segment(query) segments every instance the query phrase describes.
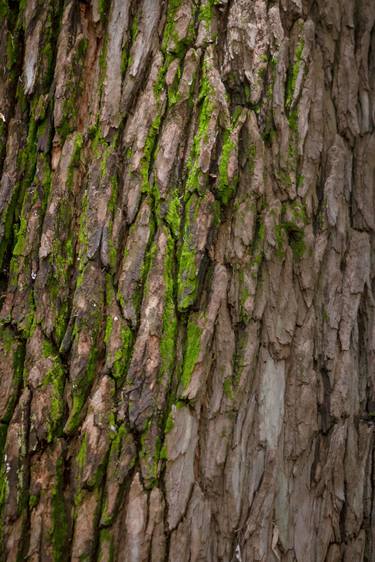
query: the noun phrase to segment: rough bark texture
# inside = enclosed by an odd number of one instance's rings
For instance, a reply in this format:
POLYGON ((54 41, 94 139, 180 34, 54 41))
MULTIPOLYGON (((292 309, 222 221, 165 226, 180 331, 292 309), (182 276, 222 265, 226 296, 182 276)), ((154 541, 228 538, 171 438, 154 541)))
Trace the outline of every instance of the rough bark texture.
POLYGON ((1 323, 0 332, 1 552, 3 561, 238 562, 373 562, 375 558, 374 352, 375 194, 375 2, 368 0, 28 0, 0 0, 0 147, 1 323))

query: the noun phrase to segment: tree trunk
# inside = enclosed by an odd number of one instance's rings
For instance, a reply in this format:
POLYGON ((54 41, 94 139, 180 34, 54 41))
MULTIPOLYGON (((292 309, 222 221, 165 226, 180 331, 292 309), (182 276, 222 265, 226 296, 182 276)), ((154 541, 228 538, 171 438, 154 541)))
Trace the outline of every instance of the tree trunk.
POLYGON ((19 0, 0 0, 0 158, 1 314, 0 343, 1 561, 234 562, 373 562, 375 558, 375 361, 375 273, 375 2, 366 0, 19 0))

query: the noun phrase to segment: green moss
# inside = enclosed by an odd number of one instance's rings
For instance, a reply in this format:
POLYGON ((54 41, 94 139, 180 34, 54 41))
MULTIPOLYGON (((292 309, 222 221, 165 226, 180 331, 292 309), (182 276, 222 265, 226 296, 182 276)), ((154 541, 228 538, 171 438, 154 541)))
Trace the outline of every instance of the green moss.
POLYGON ((248 340, 247 342, 248 335, 246 330, 239 330, 237 339, 233 362, 233 376, 232 380, 233 388, 237 387, 241 379, 244 370, 248 368, 247 349, 248 351, 248 340))
MULTIPOLYGON (((289 206, 289 211, 292 217, 293 224, 294 223, 302 223, 305 225, 309 224, 308 223, 308 219, 305 206, 303 202, 297 200, 292 202, 289 206)), ((287 211, 284 207, 283 212, 287 211)))
POLYGON ((181 215, 181 203, 179 195, 177 191, 175 191, 169 203, 168 209, 166 217, 166 221, 170 227, 172 235, 177 239, 179 236, 180 231, 181 215))
POLYGON ((114 274, 116 270, 117 260, 117 248, 114 241, 112 236, 114 216, 115 213, 118 195, 118 179, 116 176, 112 176, 111 181, 111 194, 110 199, 108 203, 108 211, 110 214, 110 218, 108 224, 108 228, 110 235, 108 239, 109 259, 109 264, 111 269, 114 274))
POLYGON ((87 456, 87 434, 85 433, 82 438, 80 447, 76 457, 77 464, 81 473, 84 469, 86 464, 87 456))
POLYGON ((61 285, 53 277, 49 279, 48 288, 51 300, 51 306, 54 306, 56 314, 53 329, 54 339, 58 346, 62 341, 65 334, 70 314, 69 303, 65 300, 61 302, 61 285))
POLYGON ((131 43, 133 44, 135 41, 138 35, 139 31, 139 24, 138 17, 136 14, 132 20, 130 32, 131 36, 131 43))
MULTIPOLYGON (((52 81, 54 69, 54 55, 56 42, 54 35, 56 33, 56 29, 54 29, 53 14, 51 9, 48 14, 43 26, 42 43, 40 50, 41 54, 39 59, 40 65, 39 71, 42 77, 43 88, 47 88, 52 81)), ((56 7, 52 5, 52 9, 57 9, 58 11, 58 2, 56 7)))
POLYGON ((71 282, 72 268, 74 262, 76 241, 72 237, 74 233, 71 227, 74 209, 67 192, 65 197, 61 197, 57 204, 55 211, 55 219, 56 229, 55 236, 52 242, 52 248, 48 260, 49 264, 47 284, 47 289, 51 307, 54 314, 54 340, 59 346, 65 333, 69 317, 69 301, 67 297, 67 293, 71 282))
POLYGON ((160 460, 164 461, 168 460, 168 452, 167 448, 166 443, 164 443, 161 448, 160 451, 160 460))
POLYGON ((106 320, 105 337, 105 343, 107 346, 110 341, 113 327, 113 319, 111 315, 108 315, 106 320))
POLYGON ((52 544, 53 558, 53 562, 63 562, 66 560, 66 556, 68 549, 68 541, 69 529, 67 509, 65 504, 64 489, 63 490, 64 480, 63 469, 64 471, 63 459, 59 457, 56 463, 56 471, 55 484, 52 490, 51 498, 52 516, 52 535, 51 540, 52 544))
POLYGON ((46 421, 48 429, 47 441, 52 442, 56 435, 62 435, 62 428, 64 412, 64 399, 63 395, 64 391, 65 375, 63 367, 50 342, 45 341, 43 347, 44 356, 49 358, 52 362, 52 366, 46 375, 43 380, 43 385, 47 386, 51 386, 52 392, 49 416, 47 421, 46 421))
POLYGON ((111 187, 111 193, 110 198, 108 204, 108 211, 113 215, 116 209, 116 205, 118 196, 118 190, 119 184, 118 177, 114 175, 110 177, 111 187))
POLYGON ((9 16, 9 9, 7 0, 0 0, 0 18, 3 20, 9 16))
POLYGON ((0 421, 0 466, 3 459, 3 455, 6 439, 8 427, 8 423, 1 423, 0 421))
POLYGON ((257 237, 261 243, 262 242, 263 242, 265 238, 265 227, 264 223, 260 223, 258 229, 257 233, 257 237))
POLYGON ((167 418, 165 425, 164 433, 166 434, 173 430, 174 425, 174 421, 173 417, 172 412, 170 412, 167 418))
POLYGON ((36 142, 38 127, 33 115, 34 112, 32 108, 30 117, 28 133, 25 147, 21 149, 17 158, 17 163, 21 170, 23 177, 22 183, 25 187, 30 186, 34 178, 36 165, 37 153, 37 146, 36 142))
POLYGON ((201 5, 198 19, 201 21, 205 22, 207 28, 209 28, 212 18, 212 7, 210 2, 206 2, 205 4, 204 1, 202 5, 201 5))
POLYGON ((150 166, 155 149, 157 138, 159 132, 161 121, 161 117, 159 114, 153 121, 150 127, 145 143, 144 150, 144 154, 142 159, 141 164, 142 188, 144 192, 149 193, 153 190, 149 183, 149 172, 150 166))
POLYGON ((293 96, 300 67, 302 59, 302 55, 304 46, 304 42, 302 38, 298 43, 295 52, 293 65, 291 70, 289 73, 286 90, 286 108, 290 110, 293 99, 293 96))
POLYGON ((27 231, 27 223, 26 219, 24 215, 21 215, 20 223, 19 226, 17 234, 17 240, 15 246, 13 250, 13 255, 16 256, 22 256, 25 248, 27 231))
POLYGON ((304 181, 304 176, 300 174, 300 175, 297 176, 297 189, 299 189, 303 187, 304 181))
POLYGON ((45 130, 48 120, 45 118, 49 116, 48 115, 49 103, 48 96, 40 95, 36 99, 33 103, 33 113, 35 120, 42 123, 43 125, 42 129, 45 130))
POLYGON ((12 332, 10 328, 4 327, 0 324, 0 342, 2 349, 3 347, 3 352, 5 352, 5 354, 11 354, 14 348, 17 343, 17 341, 12 332))
POLYGON ((208 129, 212 114, 214 110, 214 92, 208 78, 208 69, 206 61, 203 65, 203 71, 200 84, 201 84, 198 100, 201 104, 201 109, 199 114, 198 125, 191 152, 187 164, 187 171, 188 175, 186 183, 186 188, 188 193, 195 191, 201 192, 202 188, 201 183, 202 173, 199 167, 199 160, 203 144, 207 143, 208 137, 208 129))
POLYGON ((30 495, 29 498, 29 509, 31 510, 38 505, 40 497, 38 496, 40 495, 30 495))
POLYGON ((198 19, 200 21, 204 22, 205 26, 207 30, 210 30, 211 25, 213 17, 213 9, 215 5, 219 5, 219 0, 204 0, 201 5, 199 10, 198 19))
POLYGON ((273 118, 271 124, 271 120, 267 121, 268 124, 262 134, 262 138, 265 144, 269 146, 271 146, 273 141, 276 137, 276 131, 273 124, 273 118))
POLYGON ((104 501, 102 509, 101 519, 100 524, 101 522, 101 526, 107 527, 111 525, 113 518, 112 513, 111 515, 108 511, 108 502, 106 497, 104 501))
POLYGON ((106 529, 101 529, 100 532, 99 545, 100 543, 98 562, 114 562, 115 559, 114 554, 114 541, 111 530, 106 529))
POLYGON ((297 109, 294 109, 289 113, 288 118, 288 123, 290 128, 292 132, 297 133, 298 133, 298 113, 297 109))
MULTIPOLYGON (((88 206, 89 202, 87 189, 83 195, 81 209, 78 240, 79 242, 79 256, 80 260, 79 269, 80 275, 82 272, 84 267, 87 260, 88 244, 88 206)), ((79 276, 77 280, 77 289, 82 282, 82 276, 79 276)))
POLYGON ((121 426, 117 427, 115 432, 111 434, 111 447, 110 456, 116 458, 116 460, 119 456, 121 452, 121 448, 122 442, 124 438, 127 434, 127 431, 125 425, 119 425, 121 426))
POLYGON ((78 168, 80 164, 80 160, 81 152, 83 145, 83 137, 81 133, 77 133, 75 137, 71 159, 68 166, 67 182, 67 186, 68 186, 70 190, 73 186, 74 172, 78 168))
MULTIPOLYGON (((276 249, 276 253, 279 257, 283 257, 285 255, 284 246, 285 242, 287 241, 291 248, 295 259, 299 259, 302 258, 306 250, 306 246, 304 236, 304 229, 301 225, 302 222, 305 226, 308 223, 304 206, 299 202, 293 202, 289 208, 289 216, 291 216, 291 220, 283 220, 275 229, 276 249)), ((283 212, 284 216, 286 211, 284 206, 283 212)))
POLYGON ((11 196, 10 201, 7 207, 4 211, 2 219, 2 225, 3 234, 0 240, 0 267, 1 267, 4 257, 11 242, 13 233, 14 223, 14 218, 16 214, 17 204, 17 194, 19 190, 18 186, 13 192, 11 196))
MULTIPOLYGON (((155 256, 157 248, 154 242, 147 250, 146 252, 140 268, 138 280, 132 298, 132 302, 136 315, 138 315, 144 294, 147 294, 148 290, 148 286, 147 279, 151 264, 155 256)), ((122 309, 126 307, 123 294, 118 290, 117 297, 122 309)), ((150 227, 149 240, 153 240, 155 228, 154 220, 152 221, 150 227)), ((128 256, 128 251, 126 248, 124 252, 124 257, 128 256)), ((134 230, 136 225, 132 225, 130 232, 134 230)))
POLYGON ((51 261, 55 269, 54 276, 58 289, 64 283, 68 283, 68 271, 73 262, 73 248, 72 239, 67 239, 64 249, 61 248, 61 244, 60 240, 55 240, 52 246, 52 257, 51 261))
POLYGON ((217 200, 216 199, 213 203, 213 221, 212 223, 214 227, 216 227, 220 226, 221 222, 222 213, 222 209, 219 201, 217 200))
POLYGON ((84 406, 90 389, 95 376, 96 369, 97 349, 93 347, 90 351, 86 369, 78 381, 73 382, 72 389, 73 398, 72 405, 68 421, 64 429, 65 433, 70 434, 76 430, 81 420, 82 414, 82 410, 84 406))
POLYGON ((165 54, 172 38, 176 42, 178 42, 178 38, 175 32, 175 24, 177 11, 180 6, 183 2, 180 0, 169 0, 165 26, 164 28, 162 44, 162 50, 165 54))
POLYGON ((24 338, 28 339, 32 336, 34 332, 37 325, 35 314, 35 305, 33 295, 31 291, 27 293, 26 308, 27 312, 21 321, 18 325, 18 328, 24 338))
POLYGON ((182 71, 180 66, 178 66, 173 82, 168 88, 168 99, 169 107, 171 107, 176 104, 179 100, 180 96, 178 92, 182 71))
MULTIPOLYGON (((103 93, 104 83, 106 75, 107 65, 108 42, 108 34, 105 32, 102 43, 101 50, 99 56, 99 97, 101 98, 103 93)), ((98 128, 98 122, 97 125, 98 128)))
POLYGON ((275 230, 276 251, 276 255, 280 258, 282 258, 285 256, 284 243, 284 231, 282 225, 278 224, 280 225, 276 225, 275 230))
POLYGON ((174 243, 172 238, 168 238, 167 245, 167 250, 164 268, 165 298, 162 323, 162 331, 160 343, 160 351, 161 361, 160 376, 163 377, 165 376, 170 377, 174 369, 175 357, 175 352, 177 329, 177 319, 174 298, 174 243))
POLYGON ((305 252, 306 248, 304 237, 304 233, 302 229, 298 228, 293 224, 289 223, 285 223, 284 227, 287 233, 288 237, 289 244, 293 252, 295 259, 299 259, 302 258, 305 252))
POLYGON ((6 466, 5 462, 4 453, 3 455, 6 440, 8 425, 0 423, 0 544, 3 544, 3 512, 4 508, 7 498, 9 490, 9 486, 8 482, 6 466))
POLYGON ((84 62, 88 46, 88 42, 86 38, 82 38, 78 43, 75 51, 73 55, 71 65, 65 82, 66 86, 62 108, 63 119, 57 128, 57 131, 63 143, 69 133, 75 130, 77 123, 79 104, 79 99, 82 93, 83 87, 82 81, 84 62))
MULTIPOLYGON (((84 490, 81 488, 79 488, 74 495, 74 506, 77 507, 81 506, 83 501, 84 500, 85 494, 84 490)), ((74 514, 74 518, 78 517, 77 516, 77 510, 75 510, 74 514)))
MULTIPOLYGON (((120 460, 124 454, 128 460, 127 469, 130 472, 138 459, 136 455, 130 457, 130 454, 133 450, 133 438, 126 428, 126 426, 122 424, 110 433, 111 443, 109 454, 109 462, 111 466, 115 466, 116 475, 121 476, 120 460)), ((100 526, 110 526, 116 513, 115 511, 109 512, 108 509, 108 498, 104 496, 101 516, 100 521, 100 526)), ((111 426, 115 426, 115 421, 113 419, 109 422, 111 426)))
POLYGON ((158 482, 160 467, 161 442, 159 436, 155 435, 155 431, 156 429, 153 420, 150 419, 146 421, 144 429, 140 439, 140 446, 141 444, 139 455, 143 465, 142 472, 145 489, 152 489, 158 482))
POLYGON ((0 163, 1 165, 5 156, 6 146, 7 130, 7 126, 5 122, 1 119, 0 120, 0 163))
MULTIPOLYGON (((101 164, 101 177, 104 177, 106 175, 108 168, 108 161, 110 157, 115 151, 118 139, 118 133, 116 133, 109 144, 103 137, 97 137, 96 142, 96 147, 94 140, 93 146, 96 156, 100 158, 101 164), (101 149, 99 151, 99 145, 101 149)), ((99 133, 100 135, 100 129, 98 129, 99 133)))
POLYGON ((249 148, 248 159, 248 167, 250 175, 253 175, 255 169, 256 157, 256 146, 255 144, 251 144, 249 148))
POLYGON ((224 381, 223 386, 223 390, 225 395, 229 400, 233 400, 234 397, 233 386, 232 380, 230 378, 226 378, 224 381))
POLYGON ((109 9, 108 0, 98 0, 98 9, 100 18, 102 21, 106 21, 108 15, 109 9))
MULTIPOLYGON (((5 461, 3 457, 3 447, 1 447, 0 470, 0 544, 4 544, 3 517, 4 509, 7 499, 9 492, 9 486, 5 461)), ((3 431, 5 426, 2 426, 1 429, 2 436, 4 441, 6 436, 6 431, 3 431)))
POLYGON ((8 72, 12 72, 13 68, 17 66, 18 62, 19 51, 17 43, 17 37, 10 32, 9 31, 7 35, 6 48, 6 67, 8 72))
MULTIPOLYGON (((9 267, 9 287, 13 289, 13 288, 17 287, 19 281, 18 278, 22 268, 27 268, 29 260, 27 258, 27 240, 28 236, 27 229, 27 222, 25 217, 28 213, 30 208, 30 191, 24 199, 24 203, 22 208, 20 222, 17 231, 15 235, 16 243, 13 249, 13 253, 9 267)), ((15 231, 17 227, 15 224, 15 231)))
POLYGON ((130 51, 131 47, 135 42, 139 32, 139 24, 138 17, 139 16, 135 15, 132 21, 130 31, 130 38, 128 44, 123 47, 121 53, 121 75, 123 79, 127 70, 132 64, 132 58, 130 55, 130 51))
POLYGON ((2 460, 0 468, 0 514, 4 506, 9 493, 9 485, 8 481, 6 468, 5 463, 2 458, 2 460))
POLYGON ((266 76, 267 72, 267 68, 263 66, 264 67, 260 67, 257 72, 258 77, 263 81, 266 76))
POLYGON ((128 54, 128 50, 127 47, 123 47, 121 53, 121 62, 120 66, 121 78, 123 79, 125 76, 127 69, 131 64, 131 58, 128 54))
MULTIPOLYGON (((174 258, 174 241, 168 230, 164 228, 167 237, 167 246, 163 272, 163 277, 165 286, 164 305, 160 338, 160 353, 161 363, 159 377, 169 376, 173 370, 175 347, 175 341, 177 329, 177 322, 174 298, 175 287, 174 258)), ((152 270, 152 265, 157 256, 158 246, 154 241, 144 261, 144 268, 143 277, 145 281, 144 295, 148 293, 149 287, 148 275, 150 270, 152 270)))
POLYGON ((297 156, 296 147, 294 143, 293 143, 289 145, 288 150, 288 155, 290 166, 293 169, 297 168, 296 167, 297 156))
POLYGON ((165 87, 165 77, 168 70, 168 68, 171 62, 174 58, 172 54, 166 54, 165 59, 163 64, 159 70, 157 78, 153 86, 153 88, 154 94, 157 99, 159 99, 161 94, 165 87))
POLYGON ((231 136, 231 130, 227 130, 225 133, 222 149, 219 161, 217 187, 218 195, 223 204, 226 205, 229 201, 236 189, 238 181, 238 175, 230 183, 228 176, 228 167, 230 158, 236 147, 236 145, 231 136))
POLYGON ((198 324, 191 319, 189 319, 187 330, 187 335, 183 366, 181 382, 184 389, 188 387, 196 364, 198 360, 200 352, 202 330, 198 324))
POLYGON ((44 215, 47 207, 48 201, 48 197, 50 192, 52 176, 52 171, 48 159, 45 154, 39 154, 39 163, 41 171, 41 184, 43 192, 42 197, 42 214, 44 215))
POLYGON ((185 211, 185 218, 182 243, 179 256, 179 264, 177 284, 178 307, 180 311, 186 310, 194 301, 197 293, 198 277, 198 271, 196 251, 192 240, 191 233, 192 225, 196 221, 199 210, 199 200, 196 195, 192 195, 186 204, 185 211))
POLYGON ((125 376, 127 371, 131 356, 132 349, 134 341, 134 336, 132 330, 126 325, 121 328, 121 347, 115 354, 115 358, 113 366, 112 373, 115 378, 121 378, 125 376))
POLYGON ((292 187, 292 179, 289 171, 285 170, 280 170, 275 174, 276 178, 282 187, 288 189, 292 187))
POLYGON ((196 255, 194 249, 190 248, 188 243, 184 241, 179 259, 180 267, 178 277, 178 307, 180 311, 186 310, 195 300, 197 292, 197 278, 198 270, 196 262, 196 255))
MULTIPOLYGON (((101 159, 104 146, 108 145, 106 141, 102 134, 100 126, 99 119, 97 119, 96 123, 90 128, 89 133, 89 138, 91 141, 91 148, 94 155, 96 159, 101 159)), ((101 172, 103 168, 101 164, 101 172)))
POLYGON ((180 409, 186 405, 186 401, 178 400, 174 405, 170 411, 165 421, 163 434, 164 436, 164 444, 160 447, 160 451, 159 458, 162 460, 168 460, 168 453, 166 441, 165 436, 173 430, 174 425, 174 421, 173 408, 180 409))

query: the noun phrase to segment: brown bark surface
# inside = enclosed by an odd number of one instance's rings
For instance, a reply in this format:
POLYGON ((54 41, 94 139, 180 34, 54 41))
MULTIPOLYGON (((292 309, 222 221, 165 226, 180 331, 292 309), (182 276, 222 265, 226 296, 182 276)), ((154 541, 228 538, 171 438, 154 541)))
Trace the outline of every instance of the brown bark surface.
POLYGON ((0 0, 0 456, 0 560, 134 562, 375 562, 375 361, 374 281, 375 271, 375 2, 365 0, 0 0))

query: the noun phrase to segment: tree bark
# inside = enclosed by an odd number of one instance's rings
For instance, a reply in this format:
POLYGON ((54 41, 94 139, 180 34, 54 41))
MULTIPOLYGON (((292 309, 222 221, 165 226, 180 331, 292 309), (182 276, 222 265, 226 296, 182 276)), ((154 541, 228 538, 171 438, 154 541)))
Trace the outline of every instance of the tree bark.
POLYGON ((374 281, 375 265, 375 3, 367 0, 19 0, 0 0, 0 234, 1 238, 0 415, 0 540, 2 561, 237 562, 375 562, 375 361, 374 281))

